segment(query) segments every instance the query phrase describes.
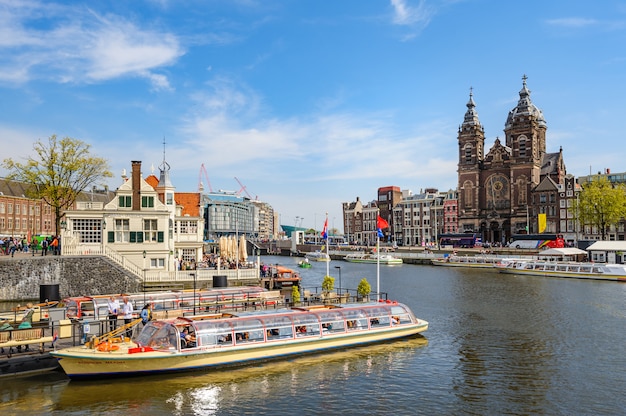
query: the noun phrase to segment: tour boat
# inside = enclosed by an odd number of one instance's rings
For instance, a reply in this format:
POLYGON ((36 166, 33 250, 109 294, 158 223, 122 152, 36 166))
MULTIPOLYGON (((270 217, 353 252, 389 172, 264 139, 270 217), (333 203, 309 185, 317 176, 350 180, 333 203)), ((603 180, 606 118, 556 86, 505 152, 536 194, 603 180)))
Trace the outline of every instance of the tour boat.
POLYGON ((626 281, 626 265, 622 264, 609 264, 585 262, 559 262, 543 260, 507 260, 495 265, 495 267, 499 272, 504 273, 523 275, 544 276, 589 279, 609 280, 626 281))
POLYGON ((306 253, 306 257, 311 260, 324 262, 325 261, 330 261, 330 257, 329 254, 319 250, 312 252, 306 253))
POLYGON ((438 266, 458 267, 481 268, 494 268, 494 265, 502 260, 502 258, 491 256, 465 256, 449 255, 451 256, 440 258, 433 258, 430 264, 438 266))
POLYGON ((184 317, 172 319, 150 321, 132 341, 104 337, 90 341, 86 345, 73 347, 51 352, 67 375, 73 379, 112 377, 203 370, 242 365, 255 362, 389 341, 416 335, 428 329, 428 322, 417 318, 407 306, 400 303, 387 301, 336 305, 323 305, 285 309, 184 317), (186 341, 180 336, 189 332, 192 338, 186 341))
POLYGON ((402 264, 403 260, 401 258, 393 256, 389 254, 380 254, 379 256, 375 254, 352 253, 345 256, 344 259, 345 261, 357 263, 366 263, 375 264, 379 262, 381 264, 391 265, 395 265, 402 264))

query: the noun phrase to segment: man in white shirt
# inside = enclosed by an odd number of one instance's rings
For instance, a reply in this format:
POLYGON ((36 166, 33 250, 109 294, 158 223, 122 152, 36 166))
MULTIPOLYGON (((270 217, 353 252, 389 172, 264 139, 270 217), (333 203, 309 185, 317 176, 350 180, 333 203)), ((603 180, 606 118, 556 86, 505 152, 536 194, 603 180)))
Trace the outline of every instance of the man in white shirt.
MULTIPOLYGON (((133 307, 131 303, 130 302, 128 297, 124 297, 123 299, 123 303, 121 306, 121 310, 123 315, 124 323, 128 324, 132 322, 133 314, 133 307)), ((132 331, 130 327, 126 332, 126 337, 130 338, 132 334, 132 331)))
POLYGON ((119 303, 115 297, 111 296, 108 301, 108 322, 109 331, 112 331, 116 329, 117 325, 118 314, 120 311, 120 307, 119 303))

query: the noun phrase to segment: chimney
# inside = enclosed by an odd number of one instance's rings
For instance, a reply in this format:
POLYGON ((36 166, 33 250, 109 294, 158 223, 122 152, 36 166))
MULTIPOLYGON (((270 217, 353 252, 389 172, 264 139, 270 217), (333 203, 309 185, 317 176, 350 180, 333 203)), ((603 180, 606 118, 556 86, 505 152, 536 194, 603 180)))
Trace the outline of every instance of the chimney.
POLYGON ((133 189, 132 198, 132 210, 140 210, 141 203, 140 200, 141 195, 140 191, 141 183, 141 161, 132 161, 132 191, 133 189))

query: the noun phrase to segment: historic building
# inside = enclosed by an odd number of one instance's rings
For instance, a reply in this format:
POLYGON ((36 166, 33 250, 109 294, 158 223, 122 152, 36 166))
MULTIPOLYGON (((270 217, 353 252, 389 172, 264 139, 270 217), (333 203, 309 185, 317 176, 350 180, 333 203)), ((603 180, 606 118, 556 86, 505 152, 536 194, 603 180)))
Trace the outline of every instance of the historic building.
MULTIPOLYGON (((535 233, 540 231, 536 219, 541 210, 540 199, 533 201, 533 191, 542 189, 544 197, 551 184, 545 184, 545 188, 537 189, 538 185, 547 178, 556 185, 563 185, 566 172, 562 151, 551 153, 546 152, 546 122, 542 113, 532 102, 524 75, 517 105, 509 112, 505 125, 503 142, 499 137, 485 154, 485 134, 477 113, 472 90, 462 125, 458 129, 459 158, 458 163, 458 231, 479 233, 484 241, 495 243, 506 243, 511 235, 524 232, 535 233)), ((550 212, 554 212, 554 232, 560 231, 560 223, 557 219, 558 210, 543 206, 550 212)), ((558 207, 559 201, 555 198, 551 206, 558 207)))

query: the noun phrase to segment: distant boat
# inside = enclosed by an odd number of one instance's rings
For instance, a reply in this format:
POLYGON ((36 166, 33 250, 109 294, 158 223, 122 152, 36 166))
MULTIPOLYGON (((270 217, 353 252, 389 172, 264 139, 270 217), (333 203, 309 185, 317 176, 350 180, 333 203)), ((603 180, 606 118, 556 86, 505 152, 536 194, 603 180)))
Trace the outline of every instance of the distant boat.
POLYGON ((241 312, 183 317, 172 319, 149 321, 138 336, 132 341, 116 338, 115 332, 92 340, 88 344, 54 351, 49 354, 57 359, 64 371, 71 379, 118 377, 214 369, 288 357, 301 354, 320 353, 330 350, 353 347, 375 343, 383 343, 416 335, 428 329, 428 322, 416 317, 406 305, 395 302, 371 302, 354 304, 305 307, 270 311, 241 312))
POLYGON ((315 252, 310 252, 306 254, 306 258, 316 261, 330 261, 330 257, 328 254, 321 251, 313 251, 315 252))
POLYGON ((299 262, 298 265, 301 268, 311 268, 312 266, 312 264, 307 260, 309 259, 306 259, 299 262))
POLYGON ((494 268, 495 265, 503 259, 495 256, 461 256, 451 255, 451 256, 440 258, 433 258, 431 261, 432 264, 438 266, 457 267, 480 268, 494 268))
POLYGON ((380 256, 374 254, 356 253, 352 253, 345 256, 344 259, 345 261, 357 263, 362 263, 377 264, 377 263, 389 265, 396 265, 404 263, 401 258, 393 256, 389 254, 380 254, 380 256))
POLYGON ((608 264, 584 262, 560 262, 541 260, 512 260, 510 259, 495 265, 495 267, 499 272, 511 274, 556 277, 587 279, 609 280, 626 281, 626 265, 622 264, 608 264))

